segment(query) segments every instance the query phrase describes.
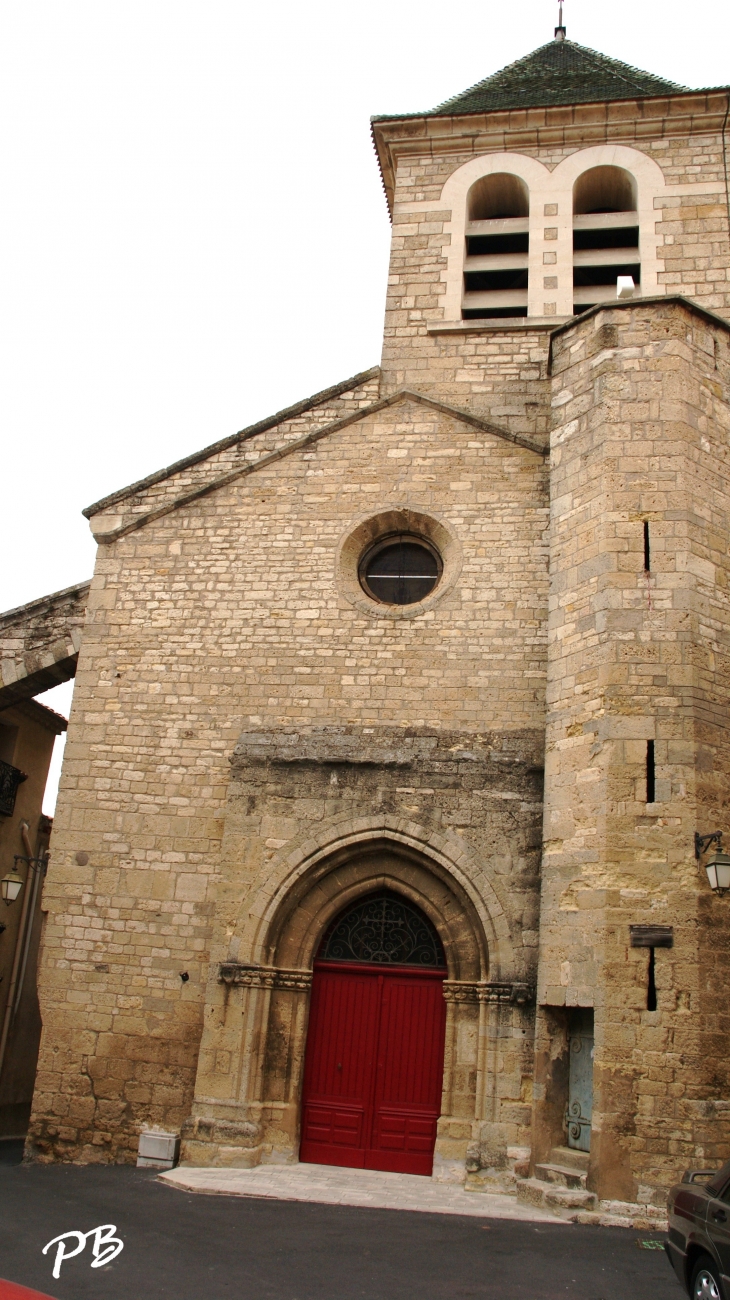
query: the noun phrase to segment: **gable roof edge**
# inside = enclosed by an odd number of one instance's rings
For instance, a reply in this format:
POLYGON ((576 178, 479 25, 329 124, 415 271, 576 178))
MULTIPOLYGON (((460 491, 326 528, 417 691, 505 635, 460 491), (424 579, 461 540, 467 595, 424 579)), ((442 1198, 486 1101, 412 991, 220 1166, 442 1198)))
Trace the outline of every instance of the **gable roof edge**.
POLYGON ((440 412, 480 430, 509 442, 543 458, 548 454, 548 448, 523 435, 517 434, 460 409, 404 387, 387 397, 307 434, 263 456, 254 463, 241 466, 198 488, 141 515, 106 534, 95 535, 97 542, 104 545, 111 544, 150 523, 192 503, 297 451, 401 401, 410 400, 440 412))
POLYGON ((7 623, 16 622, 19 616, 28 616, 37 611, 41 611, 45 605, 50 607, 57 601, 61 602, 70 597, 87 595, 92 579, 87 579, 80 582, 37 598, 18 606, 0 612, 0 629, 7 623))
POLYGON ((180 460, 102 498, 82 510, 82 515, 88 519, 127 498, 170 477, 179 472, 205 460, 235 444, 249 439, 289 419, 294 418, 320 404, 353 390, 380 374, 380 366, 375 366, 313 395, 258 422, 220 440, 180 460))

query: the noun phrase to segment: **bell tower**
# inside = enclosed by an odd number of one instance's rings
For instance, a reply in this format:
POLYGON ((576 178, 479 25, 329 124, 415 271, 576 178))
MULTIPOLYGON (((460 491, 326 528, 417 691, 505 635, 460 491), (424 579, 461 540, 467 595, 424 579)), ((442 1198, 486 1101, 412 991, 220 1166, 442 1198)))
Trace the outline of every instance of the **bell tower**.
POLYGON ((533 1119, 533 1171, 570 1143, 588 1153, 588 1189, 605 1202, 660 1205, 680 1162, 716 1162, 728 1154, 726 1044, 719 1021, 727 906, 711 893, 694 857, 694 832, 726 829, 730 768, 727 740, 727 548, 730 212, 725 173, 727 90, 690 91, 568 41, 561 14, 554 41, 428 113, 373 119, 373 132, 394 223, 383 355, 384 390, 409 385, 542 441, 549 456, 549 616, 544 654, 545 800, 533 1119), (571 1043, 592 1056, 590 1085, 573 1081, 571 1043))

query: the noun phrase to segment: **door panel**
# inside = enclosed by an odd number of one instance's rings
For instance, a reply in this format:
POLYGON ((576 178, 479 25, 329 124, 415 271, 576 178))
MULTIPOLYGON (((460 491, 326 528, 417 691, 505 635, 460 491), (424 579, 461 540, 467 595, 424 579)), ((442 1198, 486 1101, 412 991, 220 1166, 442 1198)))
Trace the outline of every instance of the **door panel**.
POLYGON ((442 984, 445 973, 426 973, 378 968, 360 969, 353 963, 352 967, 315 968, 305 1068, 300 1159, 310 1161, 430 1175, 442 1089, 445 1013, 442 984))
MULTIPOLYGON (((408 1171, 430 1175, 442 1089, 445 1006, 441 981, 406 978, 393 975, 384 979, 379 1040, 373 1129, 371 1145, 373 1153, 398 1151, 407 1158, 408 1171)), ((382 1159, 372 1153, 366 1159, 366 1166, 383 1168, 382 1159)))
POLYGON ((317 971, 313 985, 305 1070, 301 1159, 331 1163, 331 1151, 343 1150, 343 1160, 336 1163, 363 1165, 364 1157, 366 1116, 370 1109, 375 1063, 380 1000, 377 982, 367 975, 344 978, 337 973, 317 971), (313 1145, 328 1149, 330 1156, 306 1154, 313 1145), (350 1152, 350 1158, 344 1159, 344 1151, 350 1152))
POLYGON ((364 1145, 363 1132, 364 1108, 351 1108, 321 1105, 309 1103, 306 1120, 306 1131, 308 1139, 332 1145, 359 1148, 364 1145))
POLYGON ((569 1147, 586 1152, 590 1150, 593 1091, 593 1061, 594 1053, 593 1012, 586 1009, 574 1013, 569 1039, 570 1058, 569 1071, 569 1096, 567 1112, 568 1138, 569 1147))

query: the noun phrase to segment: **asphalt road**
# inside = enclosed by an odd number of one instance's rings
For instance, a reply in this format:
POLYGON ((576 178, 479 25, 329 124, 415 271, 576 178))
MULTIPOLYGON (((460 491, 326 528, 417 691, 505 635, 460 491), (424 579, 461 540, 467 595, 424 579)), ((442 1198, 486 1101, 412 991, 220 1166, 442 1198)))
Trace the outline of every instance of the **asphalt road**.
MULTIPOLYGON (((638 1242, 662 1239, 656 1234, 624 1230, 470 1218, 455 1216, 187 1194, 158 1183, 153 1172, 126 1167, 12 1166, 8 1144, 0 1147, 0 1277, 40 1290, 59 1300, 274 1300, 537 1300, 580 1297, 584 1300, 680 1300, 683 1294, 662 1251, 640 1248, 638 1242), (87 1233, 101 1224, 113 1224, 125 1248, 108 1265, 91 1269, 93 1237, 79 1255, 62 1263, 58 1281, 51 1276, 56 1246, 44 1257, 41 1249, 55 1236, 72 1231, 87 1233)), ((68 1251, 79 1242, 69 1238, 68 1251)))

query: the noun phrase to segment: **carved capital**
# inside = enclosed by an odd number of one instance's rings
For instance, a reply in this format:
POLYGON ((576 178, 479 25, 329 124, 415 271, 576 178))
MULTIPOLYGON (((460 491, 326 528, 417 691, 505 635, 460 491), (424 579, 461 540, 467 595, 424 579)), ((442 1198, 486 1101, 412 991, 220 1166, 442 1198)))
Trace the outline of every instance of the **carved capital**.
POLYGON ((461 981, 444 981, 443 988, 443 995, 446 1002, 455 1004, 468 1003, 478 1003, 478 991, 479 985, 475 983, 469 983, 461 981))
POLYGON ((234 962, 226 962, 219 965, 218 981, 229 986, 238 986, 256 988, 283 989, 298 991, 308 991, 312 982, 312 973, 308 971, 273 968, 234 962))
POLYGON ((459 1004, 466 1003, 510 1003, 516 1005, 524 1005, 534 1000, 534 990, 527 983, 489 982, 445 981, 443 987, 445 1000, 449 1003, 459 1004))

